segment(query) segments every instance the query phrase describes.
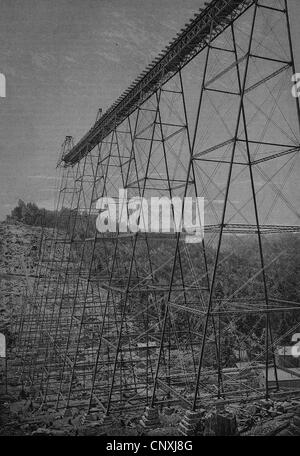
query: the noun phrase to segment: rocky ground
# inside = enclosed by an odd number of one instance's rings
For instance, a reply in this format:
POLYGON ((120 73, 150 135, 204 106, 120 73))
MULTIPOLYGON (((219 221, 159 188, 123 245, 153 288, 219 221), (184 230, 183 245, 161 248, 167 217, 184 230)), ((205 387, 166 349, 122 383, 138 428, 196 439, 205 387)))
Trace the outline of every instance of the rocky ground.
POLYGON ((0 226, 0 291, 1 295, 0 306, 0 332, 9 332, 13 321, 13 316, 20 311, 22 303, 22 297, 26 292, 26 290, 32 286, 34 277, 39 245, 40 228, 29 227, 22 225, 7 225, 3 223, 0 226))
MULTIPOLYGON (((1 223, 0 226, 0 333, 5 334, 8 351, 15 344, 14 327, 18 322, 18 315, 20 315, 24 301, 24 297, 28 291, 32 289, 35 271, 38 255, 40 232, 40 228, 28 227, 20 224, 12 225, 1 223)), ((6 377, 4 360, 0 358, 0 435, 6 435, 25 434, 19 425, 15 418, 14 407, 14 402, 19 400, 18 390, 14 391, 8 378, 8 387, 6 392, 6 377)))
MULTIPOLYGON (((159 424, 156 430, 145 430, 140 424, 140 416, 110 421, 104 425, 96 418, 86 421, 80 412, 75 410, 67 416, 37 410, 32 402, 19 387, 11 374, 8 378, 8 387, 6 392, 4 362, 0 358, 0 435, 143 435, 161 435, 172 436, 179 435, 178 426, 183 417, 184 410, 179 407, 169 407, 161 411, 159 415, 159 424)), ((3 223, 0 226, 0 332, 6 335, 9 350, 16 343, 14 330, 24 303, 24 296, 32 290, 39 251, 40 228, 26 226, 21 224, 11 225, 3 223)), ((279 401, 269 401, 261 400, 253 403, 231 405, 226 411, 209 408, 204 408, 201 412, 201 419, 198 433, 206 435, 218 434, 223 427, 228 425, 231 433, 243 435, 300 435, 300 399, 283 398, 279 401)))

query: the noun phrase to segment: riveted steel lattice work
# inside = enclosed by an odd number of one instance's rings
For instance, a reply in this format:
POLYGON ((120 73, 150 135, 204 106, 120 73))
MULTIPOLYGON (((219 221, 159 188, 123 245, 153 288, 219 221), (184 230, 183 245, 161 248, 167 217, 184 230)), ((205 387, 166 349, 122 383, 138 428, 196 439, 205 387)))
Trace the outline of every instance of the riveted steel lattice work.
POLYGON ((299 304, 273 292, 278 265, 290 260, 281 248, 287 232, 294 236, 299 230, 295 195, 289 182, 294 182, 299 150, 299 103, 291 94, 291 75, 295 73, 287 0, 214 0, 201 10, 159 56, 75 146, 67 136, 59 162, 62 177, 57 206, 57 220, 55 228, 43 230, 38 276, 28 309, 23 316, 19 350, 23 383, 28 385, 40 406, 52 406, 59 409, 82 407, 87 413, 96 409, 107 415, 160 404, 181 403, 188 409, 197 410, 201 404, 221 398, 229 402, 263 395, 268 396, 278 389, 276 351, 287 331, 292 334, 299 330, 299 304), (188 243, 186 233, 123 232, 118 224, 116 232, 100 233, 96 228, 97 202, 100 197, 111 197, 118 205, 119 189, 126 189, 129 197, 169 197, 201 196, 205 198, 205 235, 203 241, 188 243), (293 312, 293 323, 283 334, 275 328, 277 315, 293 312), (259 381, 259 371, 264 371, 264 382, 259 381), (275 386, 270 386, 269 375, 275 378, 275 386), (238 363, 231 363, 234 352, 238 363))

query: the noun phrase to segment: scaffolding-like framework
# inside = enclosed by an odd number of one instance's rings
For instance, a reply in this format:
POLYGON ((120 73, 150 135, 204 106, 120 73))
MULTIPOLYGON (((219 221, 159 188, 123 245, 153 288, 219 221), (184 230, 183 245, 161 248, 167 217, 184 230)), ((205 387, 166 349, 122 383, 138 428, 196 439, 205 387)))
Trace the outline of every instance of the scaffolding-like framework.
POLYGON ((159 56, 75 146, 71 137, 66 137, 58 163, 62 176, 57 205, 56 227, 44 228, 35 287, 21 318, 18 353, 21 360, 21 378, 39 405, 56 409, 81 408, 87 413, 97 410, 105 415, 140 410, 147 406, 178 403, 195 412, 203 404, 222 398, 227 403, 274 394, 279 388, 275 352, 285 334, 274 333, 274 316, 292 312, 295 320, 289 334, 299 331, 300 304, 274 294, 272 281, 279 265, 290 260, 279 246, 287 233, 299 233, 298 214, 290 183, 294 183, 299 149, 300 110, 298 100, 291 96, 291 77, 295 72, 287 0, 214 0, 202 9, 159 56), (205 197, 205 236, 194 243, 187 242, 187 233, 123 232, 119 224, 116 231, 101 233, 96 229, 97 202, 100 197, 110 197, 119 203, 119 189, 126 189, 129 197, 205 197), (231 351, 247 353, 247 363, 230 369, 229 357, 231 351), (276 388, 270 386, 269 375, 275 375, 276 388), (242 251, 250 261, 245 263, 237 253, 242 251), (259 371, 264 371, 264 384, 258 381, 259 371), (274 249, 274 238, 280 244, 274 249))

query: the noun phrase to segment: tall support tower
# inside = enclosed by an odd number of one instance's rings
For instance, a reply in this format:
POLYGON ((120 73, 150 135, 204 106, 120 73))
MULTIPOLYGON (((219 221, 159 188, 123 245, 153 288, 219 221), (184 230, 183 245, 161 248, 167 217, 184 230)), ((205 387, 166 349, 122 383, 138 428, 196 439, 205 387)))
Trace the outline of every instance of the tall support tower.
MULTIPOLYGON (((35 331, 28 331, 28 344, 24 345, 25 359, 31 359, 27 375, 43 406, 65 409, 79 406, 87 413, 97 410, 106 415, 174 403, 178 403, 195 412, 201 405, 222 399, 228 403, 275 393, 279 387, 277 371, 276 350, 283 338, 299 329, 299 303, 286 298, 284 289, 279 295, 274 286, 278 271, 289 259, 281 248, 288 234, 299 232, 299 216, 295 191, 297 167, 299 163, 299 102, 291 94, 291 78, 295 71, 287 0, 213 0, 190 21, 181 32, 78 143, 62 155, 62 162, 69 186, 62 185, 60 193, 62 200, 50 250, 45 239, 41 260, 46 256, 51 273, 42 273, 36 287, 31 320, 35 331), (140 229, 127 230, 109 213, 106 222, 111 231, 101 232, 96 228, 100 198, 108 197, 130 217, 141 204, 141 198, 161 198, 160 202, 176 224, 174 206, 167 207, 169 199, 189 197, 205 197, 204 237, 191 237, 185 232, 150 232, 140 229), (283 331, 279 324, 284 315, 290 315, 290 329, 283 331), (129 207, 120 196, 120 189, 126 190, 127 199, 136 198, 129 207), (67 222, 63 225, 60 212, 67 213, 67 222)), ((141 226, 149 214, 144 211, 132 223, 141 226)))

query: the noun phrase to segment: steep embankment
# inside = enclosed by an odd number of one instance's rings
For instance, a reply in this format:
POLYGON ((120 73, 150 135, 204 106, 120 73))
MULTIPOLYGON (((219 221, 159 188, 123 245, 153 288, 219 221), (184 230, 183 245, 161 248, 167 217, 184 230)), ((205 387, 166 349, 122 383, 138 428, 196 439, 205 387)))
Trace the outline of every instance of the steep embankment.
POLYGON ((28 287, 32 284, 37 258, 40 233, 41 229, 18 224, 19 225, 10 225, 2 223, 0 226, 0 332, 4 332, 10 334, 10 327, 13 322, 16 315, 20 310, 22 302, 22 297, 28 287))
MULTIPOLYGON (((15 344, 13 326, 18 323, 18 319, 23 305, 23 297, 27 290, 32 288, 38 255, 38 251, 41 228, 37 227, 31 227, 21 224, 13 224, 0 223, 0 333, 5 334, 8 351, 15 344)), ((13 411, 15 401, 20 399, 10 392, 6 394, 5 365, 3 358, 0 367, 0 435, 24 434, 17 419, 13 411)))

